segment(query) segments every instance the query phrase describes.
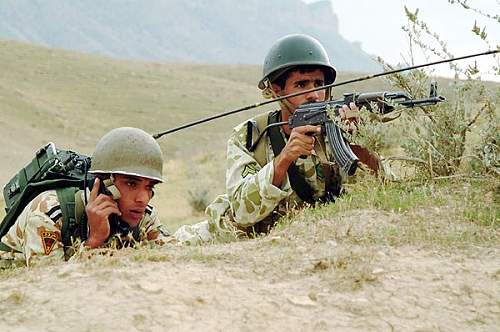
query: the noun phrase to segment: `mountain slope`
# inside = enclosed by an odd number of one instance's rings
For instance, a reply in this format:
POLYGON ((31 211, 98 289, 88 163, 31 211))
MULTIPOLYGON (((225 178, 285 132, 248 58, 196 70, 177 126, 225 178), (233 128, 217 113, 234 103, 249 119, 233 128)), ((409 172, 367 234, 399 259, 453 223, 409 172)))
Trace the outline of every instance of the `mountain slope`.
POLYGON ((106 0, 74 0, 70 1, 48 0, 3 0, 0 4, 0 38, 19 40, 49 46, 121 58, 204 63, 261 64, 268 49, 277 38, 290 33, 309 33, 322 41, 336 66, 341 70, 364 72, 377 70, 378 66, 357 44, 348 42, 338 34, 338 19, 333 12, 329 0, 306 4, 299 0, 278 0, 274 1, 256 0, 237 1, 237 7, 233 0, 194 0, 190 1, 160 0, 106 0))
MULTIPOLYGON (((36 46, 10 41, 0 41, 0 126, 0 186, 4 185, 17 171, 33 158, 34 152, 49 141, 55 142, 56 147, 70 149, 87 154, 92 153, 98 138, 112 128, 122 126, 135 126, 152 133, 168 129, 205 117, 263 100, 256 86, 261 70, 259 65, 223 65, 173 64, 119 60, 98 56, 36 46)), ((212 199, 215 194, 223 192, 225 143, 233 127, 248 118, 264 110, 260 108, 223 118, 163 137, 159 141, 165 155, 168 184, 161 187, 158 197, 169 197, 159 213, 184 223, 188 217, 193 218, 188 203, 189 191, 210 189, 206 196, 212 199)), ((381 89, 383 85, 380 80, 372 80, 336 89, 335 96, 347 91, 366 91, 381 89)), ((339 82, 353 75, 340 73, 339 82)))

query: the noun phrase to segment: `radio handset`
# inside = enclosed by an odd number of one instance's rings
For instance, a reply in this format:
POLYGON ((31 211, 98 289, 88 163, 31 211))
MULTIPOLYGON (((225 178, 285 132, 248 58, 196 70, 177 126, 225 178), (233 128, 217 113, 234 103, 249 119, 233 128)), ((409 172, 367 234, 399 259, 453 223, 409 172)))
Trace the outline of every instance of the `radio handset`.
POLYGON ((115 201, 119 199, 121 195, 117 187, 114 185, 112 177, 111 177, 101 181, 101 192, 106 195, 111 196, 115 201))
MULTIPOLYGON (((128 235, 131 231, 130 226, 125 222, 120 219, 118 215, 114 214, 109 215, 110 233, 110 237, 114 235, 124 236, 128 235)), ((114 184, 114 180, 112 176, 109 178, 101 180, 100 192, 111 197, 116 201, 116 200, 120 199, 121 195, 119 190, 114 184)))

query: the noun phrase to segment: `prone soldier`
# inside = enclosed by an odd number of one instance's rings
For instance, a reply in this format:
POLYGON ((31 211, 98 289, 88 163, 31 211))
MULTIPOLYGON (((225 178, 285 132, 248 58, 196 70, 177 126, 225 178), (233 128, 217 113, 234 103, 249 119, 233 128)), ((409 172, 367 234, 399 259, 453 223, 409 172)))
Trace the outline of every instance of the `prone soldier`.
POLYGON ((91 191, 67 188, 63 191, 57 189, 43 191, 27 204, 8 231, 0 240, 0 259, 24 260, 28 266, 34 259, 67 258, 76 251, 70 250, 64 239, 71 239, 72 244, 80 241, 81 245, 77 250, 81 250, 113 246, 122 246, 141 241, 150 241, 158 245, 173 242, 173 238, 161 223, 155 210, 149 203, 154 193, 155 185, 162 182, 163 155, 158 144, 148 133, 136 128, 124 127, 111 130, 99 140, 92 157, 90 172, 96 177, 91 191), (78 227, 66 227, 70 221, 65 219, 85 220, 85 238, 81 238, 78 227), (72 200, 71 211, 65 210, 67 200, 72 200), (70 193, 68 198, 62 192, 70 193))
MULTIPOLYGON (((262 114, 235 127, 227 143, 226 194, 218 197, 207 209, 208 220, 192 226, 183 226, 174 234, 180 242, 199 242, 211 238, 211 234, 219 235, 228 229, 236 229, 247 234, 265 233, 291 208, 309 203, 333 201, 340 193, 345 176, 334 160, 330 145, 325 142, 320 126, 307 125, 291 129, 286 124, 269 129, 268 134, 261 139, 254 149, 250 149, 257 137, 269 124, 287 121, 300 105, 324 101, 329 98, 329 90, 320 90, 283 99, 280 103, 280 109, 262 114)), ((263 76, 258 85, 265 98, 274 98, 304 91, 333 83, 336 77, 336 70, 331 63, 325 50, 319 41, 307 35, 296 34, 282 37, 272 46, 265 59, 263 69, 263 76)), ((341 106, 338 113, 349 131, 355 131, 358 119, 358 107, 353 103, 341 106)))

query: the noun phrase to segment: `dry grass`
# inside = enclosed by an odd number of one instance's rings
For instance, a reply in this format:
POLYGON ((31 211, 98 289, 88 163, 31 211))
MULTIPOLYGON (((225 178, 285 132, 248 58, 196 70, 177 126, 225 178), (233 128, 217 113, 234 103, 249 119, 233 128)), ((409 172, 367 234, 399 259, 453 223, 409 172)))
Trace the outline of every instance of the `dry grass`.
POLYGON ((277 226, 277 234, 292 232, 299 238, 308 238, 313 234, 320 243, 329 239, 353 245, 378 245, 401 246, 409 245, 437 247, 464 248, 476 245, 487 246, 499 244, 500 235, 499 212, 499 203, 492 191, 499 186, 489 179, 449 182, 428 182, 407 184, 397 183, 382 184, 371 178, 365 178, 350 186, 350 193, 338 199, 336 203, 317 207, 294 214, 277 226))
MULTIPOLYGON (((260 75, 260 66, 241 66, 174 64, 115 60, 107 58, 39 47, 8 41, 0 41, 0 63, 10 63, 3 67, 0 79, 0 130, 6 139, 0 150, 0 183, 5 183, 33 157, 34 152, 48 141, 54 141, 58 147, 71 149, 90 155, 99 137, 113 127, 126 125, 139 127, 151 132, 156 132, 204 117, 253 103, 262 99, 255 85, 260 75)), ((204 216, 192 211, 188 201, 188 191, 198 186, 209 188, 208 198, 213 198, 224 191, 225 161, 225 143, 232 127, 263 109, 232 116, 164 137, 159 141, 165 154, 167 183, 159 187, 155 202, 165 223, 174 231, 180 224, 197 222, 204 216)), ((335 95, 339 96, 345 92, 376 91, 390 88, 384 80, 370 80, 336 89, 335 95)), ((340 74, 339 81, 352 78, 353 74, 340 74)), ((442 81, 443 95, 449 88, 448 81, 442 81)))
POLYGON ((45 313, 48 326, 55 321, 50 314, 61 301, 69 301, 61 320, 79 331, 90 326, 104 331, 119 322, 141 327, 145 320, 161 331, 161 324, 153 318, 166 314, 172 318, 173 329, 202 329, 217 330, 221 325, 234 330, 255 329, 276 330, 300 326, 304 330, 386 329, 391 327, 397 330, 416 326, 415 316, 423 330, 435 328, 460 330, 466 327, 478 330, 489 330, 498 323, 498 266, 499 234, 498 225, 468 220, 461 199, 475 199, 485 196, 485 185, 449 183, 445 185, 434 183, 413 184, 412 189, 397 184, 375 185, 369 178, 352 185, 352 192, 334 204, 298 211, 283 221, 267 236, 228 243, 218 243, 202 246, 171 246, 155 249, 144 247, 133 249, 91 251, 70 262, 50 262, 28 268, 20 267, 0 270, 0 287, 6 291, 2 298, 3 327, 28 326, 36 316, 45 313), (107 307, 106 320, 97 319, 103 313, 95 312, 95 303, 77 302, 90 291, 95 300, 107 307), (370 194, 355 190, 367 186, 375 192, 370 194), (248 319, 248 311, 263 318, 258 320, 248 319), (202 321, 191 322, 193 315, 204 317, 202 321), (393 197, 399 197, 399 203, 389 202, 393 197), (53 287, 63 290, 53 294, 53 287), (65 293, 65 300, 56 294, 65 293), (267 316, 272 308, 273 316, 267 316))
MULTIPOLYGON (((0 81, 0 107, 2 114, 0 121, 0 129, 6 140, 0 149, 0 158, 3 162, 0 171, 0 183, 4 184, 22 167, 32 159, 34 152, 49 141, 55 142, 57 147, 76 150, 81 153, 90 154, 100 136, 113 127, 122 126, 133 126, 142 128, 150 132, 158 132, 197 119, 253 103, 262 99, 255 85, 260 75, 260 66, 240 66, 169 64, 115 60, 107 58, 39 47, 8 41, 0 41, 0 63, 10 64, 2 67, 0 81)), ((201 216, 192 212, 187 202, 187 192, 195 182, 211 187, 209 196, 213 197, 224 190, 224 167, 225 143, 232 127, 263 109, 232 116, 164 137, 159 141, 166 156, 166 173, 169 180, 159 191, 157 202, 161 202, 161 216, 173 230, 180 224, 198 221, 201 216)), ((364 82, 359 88, 363 88, 370 83, 364 82)))

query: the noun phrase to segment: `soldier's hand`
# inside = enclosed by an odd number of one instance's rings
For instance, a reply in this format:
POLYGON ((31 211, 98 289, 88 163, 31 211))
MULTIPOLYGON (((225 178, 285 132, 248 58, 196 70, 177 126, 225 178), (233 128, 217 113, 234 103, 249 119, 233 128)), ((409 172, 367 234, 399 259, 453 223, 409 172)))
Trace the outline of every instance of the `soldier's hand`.
POLYGON ((280 187, 285 179, 289 166, 301 156, 307 156, 311 155, 314 149, 315 139, 314 135, 321 133, 321 127, 319 126, 306 125, 304 126, 294 128, 291 132, 289 140, 279 155, 275 158, 274 165, 274 174, 272 184, 275 186, 280 187))
POLYGON ((348 105, 343 105, 339 110, 339 114, 342 120, 346 127, 346 130, 350 133, 354 135, 357 129, 357 124, 360 122, 359 109, 355 104, 356 103, 352 102, 348 105))
POLYGON ((121 215, 117 202, 113 200, 110 196, 100 193, 99 194, 100 179, 96 177, 90 196, 89 201, 85 209, 89 226, 89 235, 85 245, 91 248, 96 248, 103 244, 110 234, 109 215, 114 214, 121 215))
POLYGON ((299 157, 304 155, 307 156, 311 155, 314 149, 315 139, 314 135, 321 133, 321 127, 319 126, 306 125, 306 126, 297 127, 292 130, 289 139, 287 143, 280 154, 283 158, 285 160, 291 164, 299 158, 299 157))

